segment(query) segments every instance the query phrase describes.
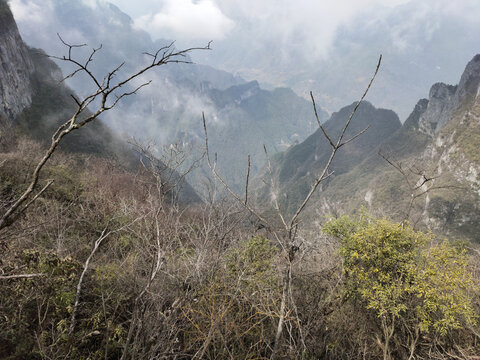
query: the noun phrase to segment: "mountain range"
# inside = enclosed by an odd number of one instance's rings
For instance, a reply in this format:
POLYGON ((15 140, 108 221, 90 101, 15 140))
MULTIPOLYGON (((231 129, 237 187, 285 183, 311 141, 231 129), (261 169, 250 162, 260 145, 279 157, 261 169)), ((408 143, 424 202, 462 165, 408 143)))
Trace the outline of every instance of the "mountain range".
MULTIPOLYGON (((341 148, 330 169, 333 173, 315 196, 307 216, 311 219, 319 219, 357 211, 363 206, 384 216, 407 219, 416 224, 450 235, 478 241, 480 192, 480 86, 480 55, 476 55, 467 65, 457 86, 437 83, 432 86, 428 98, 420 99, 403 125, 392 111, 377 109, 367 102, 362 102, 353 119, 350 134, 357 132, 369 124, 367 131, 357 139, 341 148)), ((305 141, 276 156, 273 161, 275 190, 285 212, 293 212, 305 197, 320 169, 324 168, 331 151, 330 147, 322 131, 318 130, 305 141)), ((352 111, 355 103, 336 112, 325 124, 326 131, 335 139, 352 111)), ((260 193, 263 199, 271 197, 272 188, 264 185, 260 193)))
POLYGON ((419 98, 424 96, 433 82, 454 83, 460 76, 465 65, 478 50, 477 34, 479 33, 478 2, 464 1, 453 3, 443 0, 407 0, 395 2, 364 2, 355 4, 354 9, 343 3, 336 5, 321 2, 312 6, 306 0, 297 3, 283 2, 278 6, 273 6, 273 1, 256 4, 257 15, 245 5, 219 2, 219 6, 238 24, 225 39, 216 42, 215 56, 208 57, 201 53, 195 55, 204 62, 239 75, 248 80, 256 79, 262 84, 289 86, 299 95, 309 98, 309 92, 313 90, 319 104, 330 113, 334 112, 357 99, 363 91, 365 79, 369 76, 379 54, 383 54, 382 70, 378 75, 375 86, 370 91, 369 100, 377 106, 394 110, 403 123, 419 98), (337 26, 329 18, 328 12, 333 12, 332 18, 340 17, 345 20, 337 26))

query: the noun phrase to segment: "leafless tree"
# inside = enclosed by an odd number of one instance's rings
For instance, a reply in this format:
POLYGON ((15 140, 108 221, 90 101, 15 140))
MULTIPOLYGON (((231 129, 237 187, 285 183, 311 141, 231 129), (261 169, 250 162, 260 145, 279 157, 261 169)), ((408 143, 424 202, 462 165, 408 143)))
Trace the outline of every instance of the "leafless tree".
POLYGON ((53 59, 69 63, 74 66, 74 71, 65 77, 64 80, 71 78, 79 74, 85 74, 93 85, 95 90, 82 99, 72 96, 77 106, 75 112, 65 123, 61 124, 52 136, 50 146, 36 166, 32 174, 28 187, 19 198, 10 205, 0 218, 0 230, 9 226, 31 206, 52 184, 54 180, 49 180, 40 190, 36 192, 42 169, 53 154, 65 136, 79 129, 98 118, 101 114, 112 109, 124 98, 136 94, 142 88, 150 84, 150 80, 128 90, 124 90, 132 85, 134 80, 138 79, 144 74, 154 68, 172 63, 192 63, 187 57, 187 54, 195 50, 203 50, 210 49, 210 43, 204 47, 197 47, 180 50, 175 49, 173 42, 153 53, 144 53, 151 60, 148 64, 134 73, 120 79, 116 79, 125 63, 122 63, 100 79, 91 71, 90 66, 101 47, 93 49, 90 54, 84 62, 77 60, 73 53, 75 49, 85 47, 87 44, 77 45, 72 45, 63 40, 59 34, 59 39, 67 47, 67 55, 61 57, 57 56, 49 56, 53 59))
MULTIPOLYGON (((310 93, 317 123, 323 135, 330 145, 331 153, 326 163, 312 184, 310 190, 291 217, 287 218, 282 212, 276 196, 273 197, 275 211, 281 226, 277 228, 273 219, 268 218, 249 201, 250 158, 246 173, 245 195, 240 195, 231 188, 217 171, 216 160, 217 156, 215 153, 215 162, 211 158, 209 152, 209 142, 205 115, 201 114, 204 127, 206 156, 208 165, 213 175, 222 185, 231 196, 235 199, 263 225, 268 228, 282 250, 284 255, 283 287, 281 303, 277 327, 271 359, 275 359, 279 356, 288 304, 293 308, 303 350, 306 350, 305 342, 292 293, 292 266, 299 248, 296 244, 296 240, 300 223, 300 217, 302 213, 321 183, 334 174, 330 170, 332 162, 340 148, 353 141, 367 131, 368 126, 350 138, 345 137, 346 133, 359 106, 367 94, 380 68, 382 56, 380 56, 374 73, 366 89, 344 125, 338 138, 334 139, 328 134, 319 119, 313 93, 310 93)), ((266 147, 264 147, 267 158, 267 168, 272 175, 271 166, 266 147)))

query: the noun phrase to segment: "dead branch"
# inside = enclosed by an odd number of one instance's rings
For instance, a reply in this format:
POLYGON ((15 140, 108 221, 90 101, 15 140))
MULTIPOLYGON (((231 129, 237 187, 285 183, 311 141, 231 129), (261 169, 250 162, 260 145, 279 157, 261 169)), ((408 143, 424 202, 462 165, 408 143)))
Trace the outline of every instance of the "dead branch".
POLYGON ((95 242, 91 252, 84 264, 83 269, 81 274, 77 285, 76 290, 75 300, 70 320, 69 335, 71 336, 75 330, 76 322, 76 314, 78 309, 84 278, 89 268, 90 263, 93 257, 99 248, 103 241, 111 235, 119 232, 123 230, 137 222, 144 217, 138 217, 129 223, 116 229, 107 232, 110 221, 105 227, 100 235, 95 242))
POLYGON ((245 204, 249 203, 248 202, 248 192, 249 180, 250 174, 251 162, 250 155, 248 155, 248 163, 246 179, 245 192, 245 204))
POLYGON ((87 45, 84 44, 78 45, 72 45, 64 41, 59 34, 59 39, 68 48, 68 54, 64 56, 48 56, 51 58, 73 64, 76 69, 64 79, 70 78, 80 73, 85 73, 95 86, 94 91, 81 100, 74 97, 77 109, 70 119, 58 127, 52 137, 50 146, 33 171, 28 188, 5 212, 0 219, 0 230, 10 226, 21 214, 25 212, 29 205, 45 191, 51 183, 41 190, 28 205, 22 208, 23 204, 32 196, 39 181, 41 170, 55 151, 64 137, 71 132, 79 129, 99 117, 102 113, 115 107, 121 99, 135 94, 150 82, 143 83, 130 91, 117 92, 123 87, 153 68, 171 63, 192 63, 185 59, 187 54, 196 50, 209 50, 211 41, 204 47, 193 47, 182 50, 177 50, 173 47, 173 43, 160 49, 154 54, 146 54, 152 57, 152 63, 112 85, 112 80, 123 64, 108 73, 101 83, 89 68, 96 53, 100 50, 101 46, 92 50, 86 61, 82 63, 73 57, 73 50, 87 45), (85 110, 98 99, 98 103, 95 110, 90 109, 92 113, 84 116, 85 110))
MULTIPOLYGON (((357 134, 345 142, 342 141, 348 128, 360 104, 366 96, 377 74, 381 64, 382 55, 380 55, 375 71, 367 87, 362 96, 355 106, 347 121, 344 126, 336 143, 334 144, 326 133, 322 126, 321 128, 327 139, 330 143, 332 148, 331 154, 323 170, 314 183, 310 191, 291 219, 289 226, 290 227, 289 232, 290 232, 296 222, 298 217, 310 200, 321 182, 325 180, 325 178, 331 176, 328 171, 333 160, 337 152, 341 147, 355 139, 366 131, 368 127, 357 134)), ((315 102, 313 100, 314 107, 316 112, 315 102)), ((311 97, 313 98, 312 92, 311 97)))
POLYGON ((12 275, 0 276, 0 280, 23 279, 28 279, 32 278, 41 277, 45 276, 47 274, 41 273, 37 273, 35 274, 24 274, 12 275))
POLYGON ((383 159, 399 173, 400 173, 408 187, 409 191, 409 200, 405 212, 403 222, 410 220, 413 207, 416 200, 424 195, 436 190, 459 188, 458 186, 450 185, 435 185, 435 181, 440 178, 439 174, 426 176, 426 169, 419 169, 414 165, 405 167, 403 163, 395 160, 390 156, 383 153, 380 149, 377 154, 383 159), (417 180, 412 180, 412 178, 417 180))

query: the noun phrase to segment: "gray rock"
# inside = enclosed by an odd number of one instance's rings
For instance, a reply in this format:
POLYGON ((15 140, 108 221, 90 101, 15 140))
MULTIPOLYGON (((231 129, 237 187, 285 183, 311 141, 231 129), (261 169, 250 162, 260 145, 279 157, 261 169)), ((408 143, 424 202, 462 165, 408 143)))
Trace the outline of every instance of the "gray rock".
POLYGON ((480 83, 480 54, 478 54, 467 65, 457 86, 448 85, 443 83, 437 83, 432 86, 429 95, 428 103, 423 113, 419 116, 418 125, 418 129, 429 136, 434 137, 446 124, 456 111, 469 105, 475 100, 479 93, 480 83))
POLYGON ((8 6, 4 1, 0 1, 0 114, 10 122, 20 113, 31 104, 33 91, 31 81, 31 76, 34 71, 34 66, 26 46, 22 41, 12 14, 8 6))
POLYGON ((419 117, 419 130, 433 137, 447 122, 450 118, 454 107, 454 98, 457 90, 457 86, 448 85, 443 83, 436 83, 431 87, 428 104, 424 113, 419 117))

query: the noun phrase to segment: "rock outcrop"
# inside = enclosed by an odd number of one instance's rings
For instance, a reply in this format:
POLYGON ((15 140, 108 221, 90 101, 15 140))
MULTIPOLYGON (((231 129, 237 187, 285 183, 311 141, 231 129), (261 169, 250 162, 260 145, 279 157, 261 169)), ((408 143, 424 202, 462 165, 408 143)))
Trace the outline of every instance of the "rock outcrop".
POLYGON ((420 115, 418 123, 418 129, 422 132, 432 137, 439 133, 456 112, 462 108, 469 107, 479 94, 480 78, 480 54, 474 57, 467 65, 458 85, 457 86, 447 85, 443 83, 436 83, 431 88, 427 105, 424 112, 420 115))
POLYGON ((0 116, 11 122, 20 113, 31 104, 33 92, 31 81, 31 76, 34 71, 34 66, 26 46, 21 39, 18 29, 8 5, 4 0, 0 0, 0 116))
POLYGON ((480 54, 476 54, 473 58, 467 65, 463 74, 460 80, 456 94, 455 102, 458 106, 463 105, 471 105, 478 98, 480 89, 480 54))

